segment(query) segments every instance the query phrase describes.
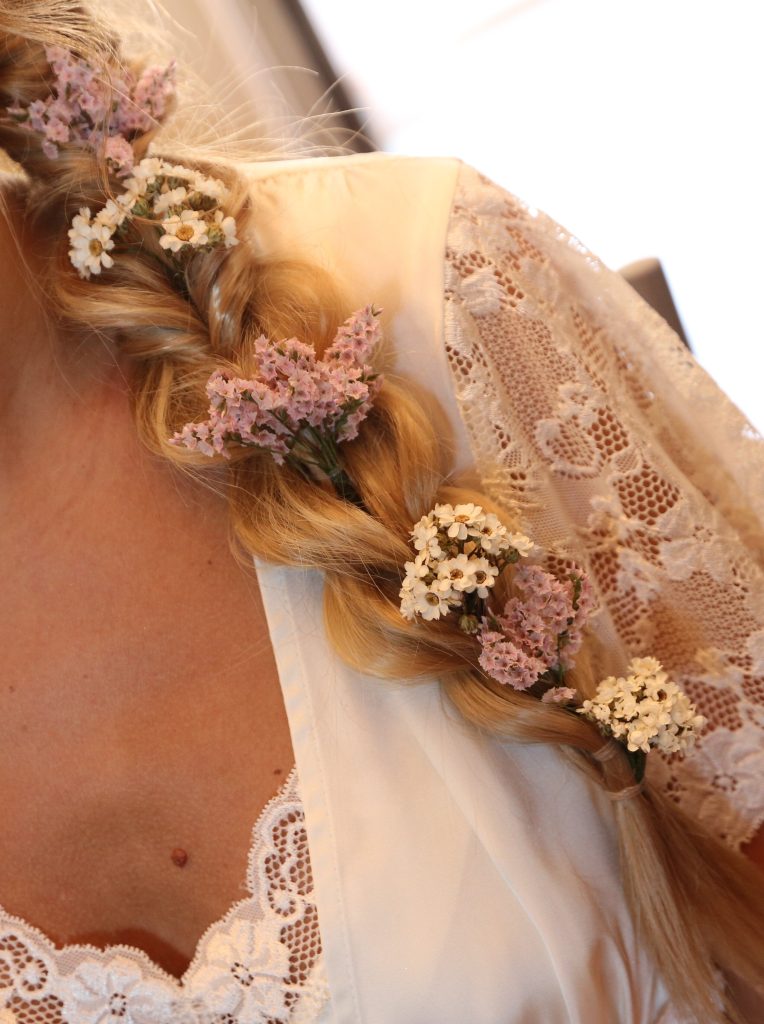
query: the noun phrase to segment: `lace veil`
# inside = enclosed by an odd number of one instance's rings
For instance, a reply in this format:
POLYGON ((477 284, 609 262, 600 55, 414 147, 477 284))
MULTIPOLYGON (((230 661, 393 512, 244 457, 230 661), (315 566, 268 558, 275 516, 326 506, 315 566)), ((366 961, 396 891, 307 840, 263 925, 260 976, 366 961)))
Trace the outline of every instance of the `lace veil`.
POLYGON ((447 241, 446 282, 446 341, 457 397, 485 488, 505 503, 510 495, 524 521, 551 557, 585 559, 599 591, 600 613, 594 624, 613 660, 606 671, 622 672, 626 657, 651 653, 659 658, 710 720, 703 740, 685 761, 649 759, 653 781, 727 843, 735 847, 751 838, 764 816, 764 582, 762 578, 764 543, 764 440, 707 376, 665 322, 649 308, 619 275, 608 270, 573 236, 466 167, 460 173, 447 241))

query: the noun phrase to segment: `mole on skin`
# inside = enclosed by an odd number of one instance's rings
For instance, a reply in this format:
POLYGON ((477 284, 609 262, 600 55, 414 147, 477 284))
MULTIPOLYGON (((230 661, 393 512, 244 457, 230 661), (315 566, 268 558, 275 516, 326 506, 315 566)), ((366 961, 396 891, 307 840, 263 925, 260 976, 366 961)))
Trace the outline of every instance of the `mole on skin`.
POLYGON ((171 854, 171 859, 175 865, 181 868, 187 864, 188 858, 188 853, 181 848, 175 848, 171 854))

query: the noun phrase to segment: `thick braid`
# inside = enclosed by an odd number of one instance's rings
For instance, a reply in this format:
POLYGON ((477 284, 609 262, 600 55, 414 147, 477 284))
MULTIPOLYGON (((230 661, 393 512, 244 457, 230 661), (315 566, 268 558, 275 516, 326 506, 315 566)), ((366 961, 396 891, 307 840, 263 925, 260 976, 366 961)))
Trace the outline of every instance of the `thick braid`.
MULTIPOLYGON (((294 262, 257 262, 246 243, 250 206, 248 186, 230 167, 199 161, 197 167, 223 180, 230 191, 227 207, 244 242, 234 249, 199 256, 181 272, 159 245, 153 225, 137 226, 142 244, 121 255, 105 281, 79 279, 68 261, 65 224, 85 200, 101 206, 120 186, 93 154, 64 151, 57 162, 44 158, 34 138, 0 117, 0 141, 29 174, 30 217, 40 208, 60 247, 46 286, 64 329, 99 337, 133 363, 132 389, 138 429, 147 444, 180 468, 210 482, 228 495, 234 535, 241 555, 320 569, 325 573, 325 608, 329 634, 341 658, 383 678, 438 676, 457 711, 479 728, 514 742, 549 743, 559 747, 606 792, 620 793, 635 782, 624 753, 602 758, 603 738, 592 722, 488 679, 479 669, 477 642, 459 629, 454 615, 437 622, 407 621, 400 615, 398 593, 412 524, 439 501, 491 504, 482 494, 452 485, 442 439, 412 384, 386 379, 358 438, 343 447, 343 462, 362 500, 365 511, 288 467, 279 468, 267 453, 243 447, 233 452, 227 475, 217 461, 167 443, 175 431, 206 414, 205 382, 217 366, 247 378, 255 370, 254 343, 260 332, 277 337, 296 336, 323 352, 346 313, 331 281, 318 269, 294 262)), ((613 802, 627 895, 638 933, 651 950, 677 1006, 707 1024, 739 1019, 729 998, 723 1008, 716 1003, 716 967, 726 967, 753 984, 762 983, 764 891, 758 872, 681 816, 647 784, 641 794, 613 802)), ((9 4, 0 4, 0 105, 26 100, 44 91, 46 61, 40 40, 9 33, 9 4)), ((598 677, 596 643, 591 639, 573 675, 578 690, 590 697, 598 677)), ((50 3, 45 9, 66 21, 58 34, 71 40, 79 33, 77 5, 50 3)), ((102 37, 103 60, 115 59, 106 36, 102 37)))

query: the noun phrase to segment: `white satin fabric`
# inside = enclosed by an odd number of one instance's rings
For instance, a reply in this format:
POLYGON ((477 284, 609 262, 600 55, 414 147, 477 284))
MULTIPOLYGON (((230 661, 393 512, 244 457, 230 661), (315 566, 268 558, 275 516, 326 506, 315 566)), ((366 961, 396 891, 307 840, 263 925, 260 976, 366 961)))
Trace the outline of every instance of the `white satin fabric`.
MULTIPOLYGON (((671 1015, 660 979, 636 940, 621 889, 610 805, 555 749, 498 744, 475 734, 444 707, 436 681, 416 685, 376 681, 347 668, 329 648, 322 621, 322 581, 317 572, 256 565, 283 689, 302 790, 331 1003, 325 1019, 344 1024, 655 1024, 671 1015)), ((456 441, 455 464, 462 470, 473 464, 443 345, 444 247, 459 165, 458 161, 406 159, 381 155, 264 165, 252 170, 259 256, 303 256, 335 273, 354 308, 371 301, 384 307, 384 327, 397 369, 435 394, 449 416, 456 441)))

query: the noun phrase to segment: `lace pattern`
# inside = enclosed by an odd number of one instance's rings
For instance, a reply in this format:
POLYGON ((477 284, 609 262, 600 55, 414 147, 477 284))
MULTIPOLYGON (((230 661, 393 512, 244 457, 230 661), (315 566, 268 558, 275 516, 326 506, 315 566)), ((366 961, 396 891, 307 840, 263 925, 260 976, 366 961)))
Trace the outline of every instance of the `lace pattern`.
POLYGON ((101 950, 87 946, 56 947, 35 928, 0 911, 0 1024, 267 1024, 312 1024, 329 998, 322 967, 321 948, 303 812, 295 769, 274 799, 264 809, 254 829, 247 874, 248 897, 235 905, 224 918, 209 927, 199 943, 194 959, 180 982, 162 970, 144 952, 124 945, 101 950))
POLYGON ((576 239, 469 168, 462 169, 447 240, 445 338, 457 396, 485 488, 506 505, 512 503, 551 561, 585 560, 599 591, 600 611, 595 622, 605 673, 621 671, 628 655, 655 654, 710 720, 707 733, 692 755, 683 761, 650 757, 652 781, 733 848, 750 838, 764 818, 764 581, 762 573, 764 506, 764 440, 715 386, 668 327, 618 275, 607 270, 576 239))

